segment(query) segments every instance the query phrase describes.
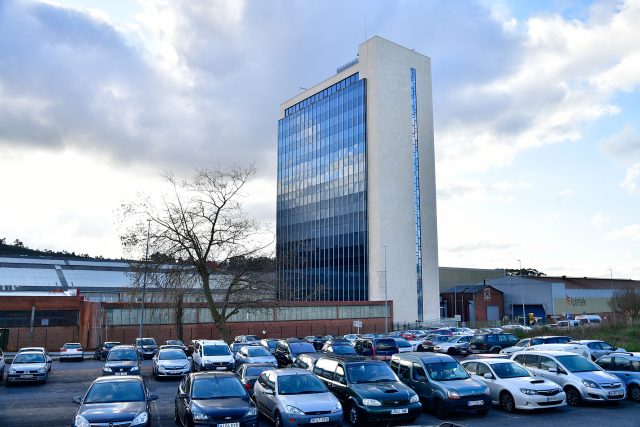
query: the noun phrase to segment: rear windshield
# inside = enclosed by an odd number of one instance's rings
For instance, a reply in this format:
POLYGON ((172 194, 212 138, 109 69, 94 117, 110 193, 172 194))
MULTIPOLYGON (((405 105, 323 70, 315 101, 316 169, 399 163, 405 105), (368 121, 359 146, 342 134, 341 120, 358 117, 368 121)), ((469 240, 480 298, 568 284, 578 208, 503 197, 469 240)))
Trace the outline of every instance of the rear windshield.
POLYGON ((224 345, 207 345, 202 348, 204 349, 203 350, 204 356, 218 356, 231 355, 230 350, 228 346, 224 345))
POLYGON ((271 356, 271 354, 268 350, 263 347, 259 346, 255 346, 246 349, 246 353, 247 353, 249 357, 250 357, 271 356))
POLYGON ((62 347, 66 349, 76 349, 81 348, 81 345, 79 344, 66 344, 62 347))
POLYGON ((156 343, 154 339, 142 339, 138 340, 138 345, 148 346, 152 346, 156 345, 156 343))
POLYGON ((382 351, 395 350, 398 346, 395 340, 393 339, 380 339, 375 342, 375 346, 377 350, 382 351))
POLYGON ((178 340, 168 340, 166 343, 169 345, 177 345, 182 346, 184 345, 182 341, 178 340))

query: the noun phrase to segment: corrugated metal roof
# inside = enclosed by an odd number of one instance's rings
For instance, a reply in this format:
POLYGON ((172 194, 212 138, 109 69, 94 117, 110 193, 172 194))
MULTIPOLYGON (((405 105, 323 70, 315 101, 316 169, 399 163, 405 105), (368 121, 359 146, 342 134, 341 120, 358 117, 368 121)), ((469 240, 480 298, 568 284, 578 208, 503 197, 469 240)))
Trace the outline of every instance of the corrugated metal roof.
POLYGON ((566 289, 627 289, 631 288, 640 289, 640 281, 628 279, 587 278, 587 277, 580 278, 568 277, 551 277, 548 276, 544 277, 539 277, 534 279, 546 282, 564 282, 566 289))

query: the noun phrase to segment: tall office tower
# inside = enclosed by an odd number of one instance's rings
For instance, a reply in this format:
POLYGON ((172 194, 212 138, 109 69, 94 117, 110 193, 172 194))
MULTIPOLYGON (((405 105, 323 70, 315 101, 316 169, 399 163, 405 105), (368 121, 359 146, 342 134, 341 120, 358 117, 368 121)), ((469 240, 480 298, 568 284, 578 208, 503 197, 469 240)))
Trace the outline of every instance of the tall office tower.
POLYGON ((288 300, 312 299, 334 301, 393 300, 394 321, 437 320, 439 313, 436 201, 430 58, 376 36, 360 45, 357 58, 338 69, 336 74, 282 104, 278 132, 277 248, 280 299, 288 300))

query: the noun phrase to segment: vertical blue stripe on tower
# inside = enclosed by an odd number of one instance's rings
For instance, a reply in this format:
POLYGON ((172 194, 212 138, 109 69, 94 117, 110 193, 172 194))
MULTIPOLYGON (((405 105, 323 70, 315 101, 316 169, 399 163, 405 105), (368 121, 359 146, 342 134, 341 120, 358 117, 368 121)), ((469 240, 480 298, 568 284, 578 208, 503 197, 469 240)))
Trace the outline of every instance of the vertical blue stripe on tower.
POLYGON ((418 320, 423 322, 423 297, 422 274, 422 258, 421 235, 420 193, 419 164, 419 142, 418 137, 417 114, 416 76, 416 70, 410 67, 411 103, 412 126, 413 158, 414 190, 414 203, 416 258, 416 274, 418 314, 418 320))

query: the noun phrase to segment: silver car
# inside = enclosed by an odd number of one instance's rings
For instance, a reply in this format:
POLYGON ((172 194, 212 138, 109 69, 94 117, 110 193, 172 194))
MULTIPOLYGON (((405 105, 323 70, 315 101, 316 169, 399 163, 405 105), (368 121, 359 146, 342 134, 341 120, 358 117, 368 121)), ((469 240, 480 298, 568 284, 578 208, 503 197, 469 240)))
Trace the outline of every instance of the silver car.
POLYGON ((47 362, 44 354, 39 351, 22 351, 15 356, 9 370, 7 377, 7 386, 15 382, 46 382, 48 376, 48 372, 47 362))
POLYGON ((450 355, 463 354, 468 354, 470 341, 474 337, 469 335, 464 335, 462 336, 454 336, 448 341, 437 343, 434 348, 434 352, 445 353, 450 355))
POLYGON ((44 355, 47 367, 47 372, 50 372, 52 367, 52 358, 48 352, 44 347, 24 347, 19 350, 17 354, 19 354, 23 352, 40 352, 44 355))
POLYGON ((171 376, 182 376, 188 374, 191 370, 191 362, 187 357, 181 348, 161 348, 157 354, 152 358, 153 370, 153 374, 155 378, 171 376))
POLYGON ((607 372, 620 378, 624 383, 627 389, 627 395, 629 399, 635 402, 640 402, 640 353, 622 353, 616 352, 598 359, 595 363, 607 372))
POLYGON ((340 424, 343 417, 342 407, 339 401, 316 375, 305 370, 297 368, 270 370, 262 373, 254 386, 254 397, 258 410, 278 426, 296 426, 304 424, 340 424))
POLYGON ((242 346, 235 355, 236 368, 243 364, 266 363, 272 364, 277 369, 277 360, 269 350, 260 345, 252 345, 250 346, 242 346))
POLYGON ((604 341, 598 340, 578 340, 573 342, 580 344, 585 345, 589 348, 591 355, 591 359, 595 361, 600 358, 614 352, 626 352, 626 350, 622 348, 617 348, 608 343, 604 341))

